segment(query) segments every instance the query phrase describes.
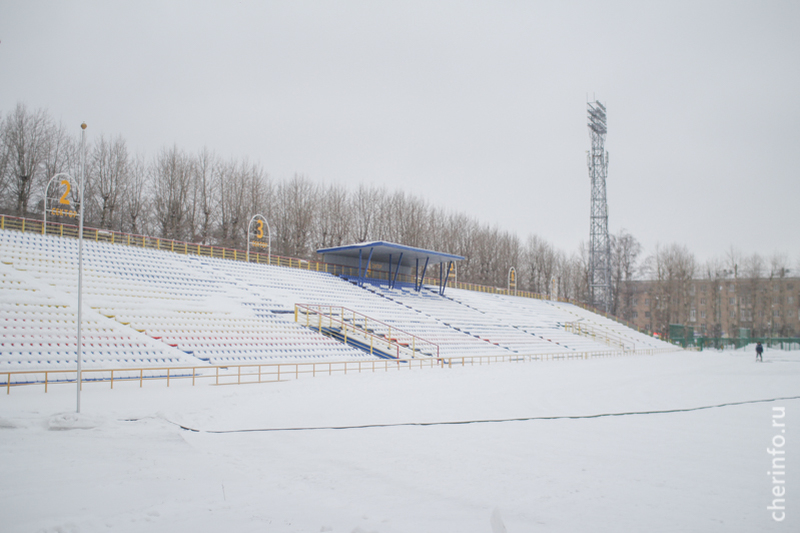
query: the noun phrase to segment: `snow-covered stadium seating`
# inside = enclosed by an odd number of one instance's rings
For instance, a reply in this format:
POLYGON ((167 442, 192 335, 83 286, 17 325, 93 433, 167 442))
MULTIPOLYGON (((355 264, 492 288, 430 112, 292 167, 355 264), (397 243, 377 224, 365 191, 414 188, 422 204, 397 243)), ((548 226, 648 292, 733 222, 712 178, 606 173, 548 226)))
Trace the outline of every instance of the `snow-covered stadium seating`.
MULTIPOLYGON (((370 359, 369 355, 294 322, 295 303, 343 306, 439 345, 441 357, 552 353, 610 349, 607 345, 565 331, 564 323, 580 319, 635 341, 638 347, 665 347, 663 343, 573 305, 448 288, 444 297, 427 287, 419 293, 404 285, 392 290, 381 284, 359 285, 326 273, 213 258, 91 241, 84 242, 83 298, 84 368, 126 368, 274 362, 334 361, 370 359)), ((76 333, 78 240, 5 230, 0 230, 0 371, 73 369, 77 359, 76 333)))
POLYGON ((541 337, 577 350, 591 350, 597 343, 586 337, 573 335, 564 329, 564 324, 581 321, 597 329, 623 339, 627 349, 658 349, 672 346, 647 334, 641 333, 618 322, 569 303, 535 299, 505 295, 453 289, 447 289, 447 296, 462 303, 484 310, 493 316, 515 327, 541 337))

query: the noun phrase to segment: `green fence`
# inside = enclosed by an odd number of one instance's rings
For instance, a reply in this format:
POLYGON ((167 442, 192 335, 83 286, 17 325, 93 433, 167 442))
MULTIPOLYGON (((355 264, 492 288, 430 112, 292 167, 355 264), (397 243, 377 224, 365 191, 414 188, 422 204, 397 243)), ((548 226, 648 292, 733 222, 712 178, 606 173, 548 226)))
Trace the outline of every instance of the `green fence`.
POLYGON ((708 349, 736 349, 760 342, 767 348, 783 350, 800 350, 800 338, 765 338, 761 337, 733 338, 725 338, 695 337, 687 346, 696 346, 699 350, 708 349))

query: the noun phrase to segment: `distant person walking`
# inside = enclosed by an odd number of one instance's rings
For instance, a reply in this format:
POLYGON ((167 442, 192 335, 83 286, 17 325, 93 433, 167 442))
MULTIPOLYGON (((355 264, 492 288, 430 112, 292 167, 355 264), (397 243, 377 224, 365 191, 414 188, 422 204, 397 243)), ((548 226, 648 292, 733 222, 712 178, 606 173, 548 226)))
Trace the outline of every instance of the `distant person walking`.
POLYGON ((762 342, 757 342, 756 349, 756 361, 761 361, 763 362, 762 356, 763 352, 763 347, 761 343, 762 342))

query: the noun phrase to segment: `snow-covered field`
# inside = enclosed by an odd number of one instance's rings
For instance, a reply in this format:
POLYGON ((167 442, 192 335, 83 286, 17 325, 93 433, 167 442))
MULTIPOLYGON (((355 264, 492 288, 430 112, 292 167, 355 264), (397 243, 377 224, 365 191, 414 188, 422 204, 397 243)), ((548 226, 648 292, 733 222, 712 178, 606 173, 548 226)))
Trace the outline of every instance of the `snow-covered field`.
POLYGON ((137 384, 85 385, 81 415, 75 415, 75 386, 21 387, 0 399, 0 530, 9 532, 180 531, 205 532, 503 532, 800 531, 800 398, 800 352, 767 351, 761 364, 749 350, 658 355, 341 375, 259 385, 227 386, 147 383, 142 391, 137 384), (788 399, 677 412, 589 418, 543 418, 682 409, 783 397, 788 399), (515 419, 530 420, 460 424, 293 430, 285 429, 515 419), (785 520, 777 522, 770 507, 784 486, 785 520), (768 450, 787 460, 774 463, 768 450), (767 473, 785 466, 777 476, 767 473))

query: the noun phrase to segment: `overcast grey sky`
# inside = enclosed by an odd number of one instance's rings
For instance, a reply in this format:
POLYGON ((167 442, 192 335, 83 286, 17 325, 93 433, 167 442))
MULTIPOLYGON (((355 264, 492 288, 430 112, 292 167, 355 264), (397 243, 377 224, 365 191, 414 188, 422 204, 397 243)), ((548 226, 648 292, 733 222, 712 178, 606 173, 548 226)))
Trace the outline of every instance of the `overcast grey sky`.
POLYGON ((800 172, 800 1, 537 2, 401 1, 279 2, 3 2, 0 6, 0 111, 9 113, 20 100, 32 108, 43 107, 78 133, 81 121, 89 123, 88 136, 123 135, 131 151, 154 156, 160 148, 174 144, 193 153, 205 145, 222 157, 250 157, 278 180, 300 172, 317 182, 382 185, 420 195, 433 204, 469 214, 521 236, 537 233, 569 253, 589 237, 590 186, 585 156, 591 145, 586 124, 586 101, 596 98, 608 107, 609 230, 628 229, 651 253, 656 244, 685 243, 701 260, 722 255, 732 246, 746 253, 800 255, 800 172))

